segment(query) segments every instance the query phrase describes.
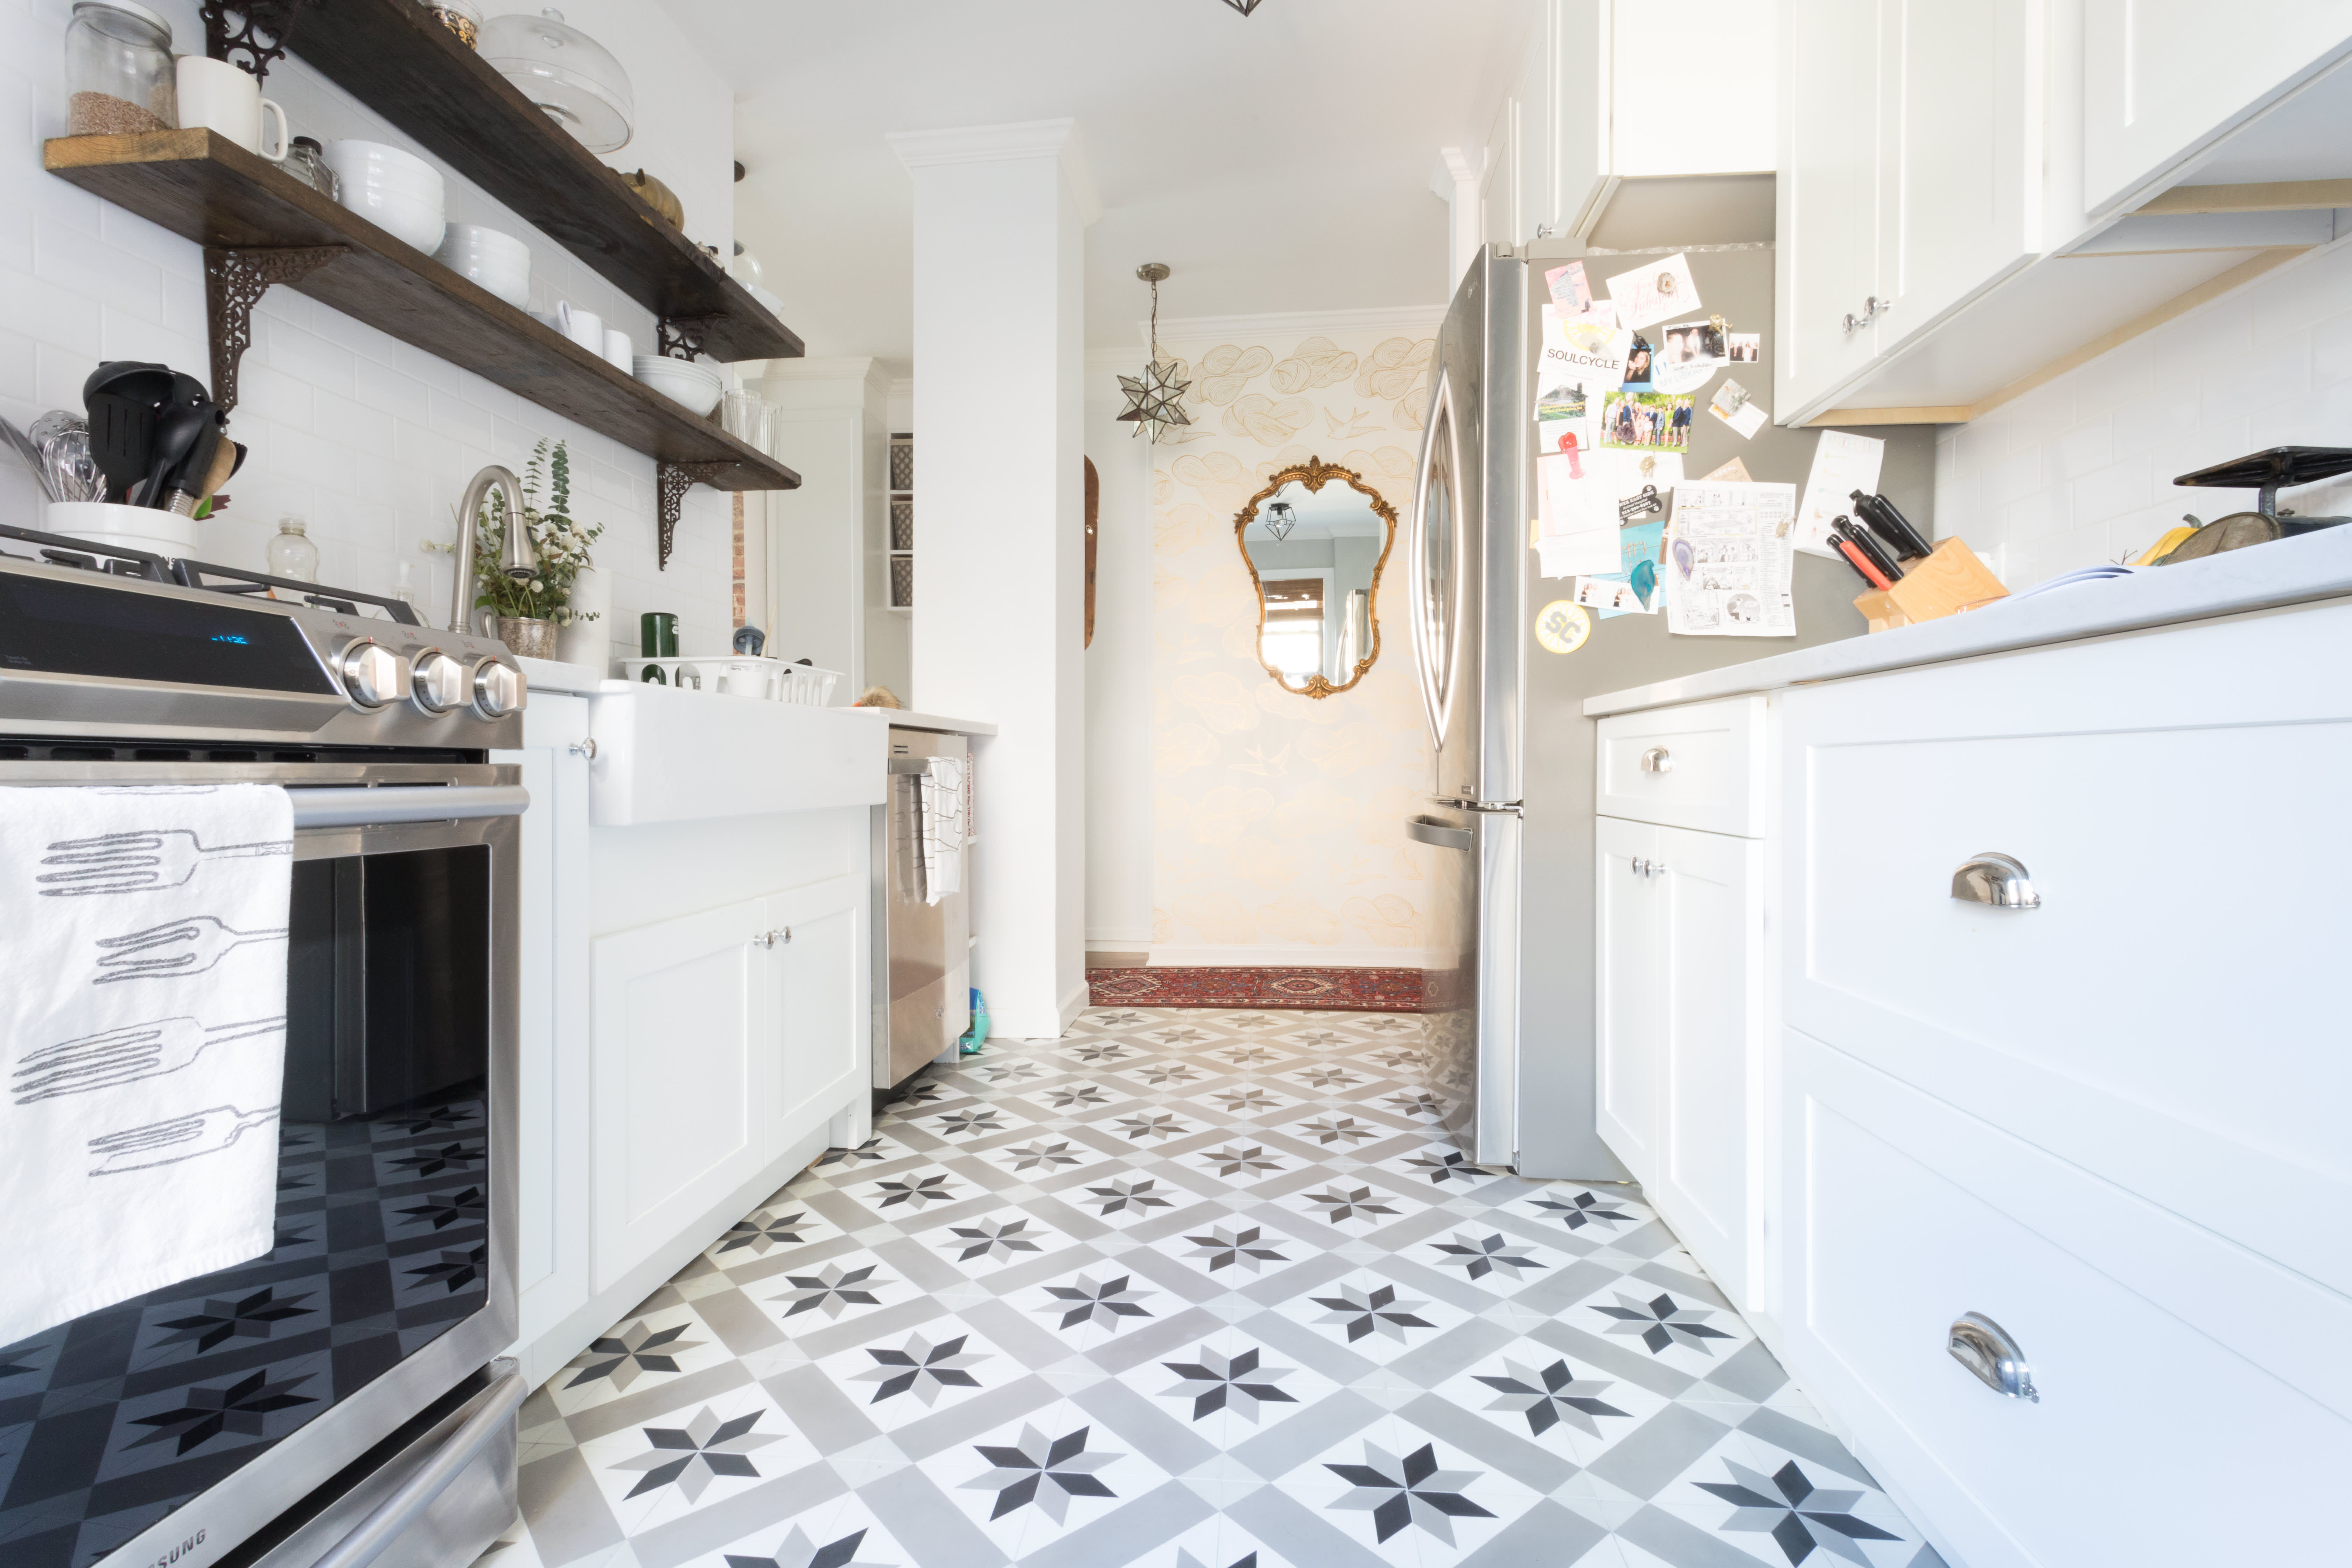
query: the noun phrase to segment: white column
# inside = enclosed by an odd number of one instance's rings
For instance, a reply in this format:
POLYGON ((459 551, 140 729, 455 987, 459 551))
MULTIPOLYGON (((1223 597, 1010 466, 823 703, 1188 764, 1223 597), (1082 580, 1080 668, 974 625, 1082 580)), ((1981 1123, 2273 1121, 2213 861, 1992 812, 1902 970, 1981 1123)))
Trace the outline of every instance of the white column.
POLYGON ((883 421, 889 378, 877 360, 860 358, 772 359, 753 388, 775 406, 780 459, 803 476, 801 489, 767 494, 764 593, 769 655, 790 660, 804 658, 843 675, 832 699, 837 707, 853 703, 866 684, 865 621, 876 598, 872 578, 880 570, 873 556, 886 532, 887 437, 883 421))
POLYGON ((1444 291, 1449 300, 1482 242, 1479 184, 1483 170, 1480 152, 1450 145, 1442 149, 1430 174, 1430 190, 1448 204, 1448 274, 1444 291))
POLYGON ((1151 738, 1152 568, 1150 508, 1150 443, 1116 417, 1126 404, 1117 376, 1136 374, 1149 356, 1140 332, 1132 349, 1095 352, 1088 355, 1086 416, 1087 445, 1099 479, 1096 635, 1087 653, 1087 870, 1086 946, 1094 951, 1146 952, 1152 944, 1151 738))
POLYGON ((887 138, 913 175, 913 324, 917 533, 911 708, 998 723, 1000 735, 979 743, 972 911, 974 982, 986 993, 995 1030, 1013 1037, 1056 1037, 1082 1010, 1086 818, 1083 663, 1082 229, 1094 214, 1068 120, 894 134, 887 138))

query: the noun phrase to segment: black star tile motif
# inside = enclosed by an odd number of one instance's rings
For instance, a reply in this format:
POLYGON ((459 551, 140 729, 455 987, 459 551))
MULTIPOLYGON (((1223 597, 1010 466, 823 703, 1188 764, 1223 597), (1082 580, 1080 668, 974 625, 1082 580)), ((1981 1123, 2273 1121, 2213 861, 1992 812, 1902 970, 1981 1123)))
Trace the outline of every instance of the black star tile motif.
POLYGON ((1278 1102, 1264 1089, 1252 1085, 1216 1091, 1212 1097, 1227 1113, 1238 1116, 1253 1114, 1276 1109, 1278 1102))
POLYGON ((380 1131, 396 1131, 400 1135, 418 1135, 443 1130, 452 1130, 474 1124, 478 1119, 478 1109, 467 1105, 446 1105, 387 1124, 378 1124, 380 1131))
POLYGON ((157 1326, 176 1331, 155 1342, 154 1348, 192 1343, 199 1355, 233 1338, 267 1340, 272 1336, 277 1324, 297 1317, 314 1316, 318 1309, 300 1306, 316 1293, 306 1291, 281 1298, 276 1297, 273 1287, 267 1287, 238 1300, 205 1300, 201 1312, 161 1321, 157 1326))
POLYGON ((1090 1322, 1116 1333, 1122 1319, 1151 1317, 1153 1313, 1140 1305, 1139 1298, 1151 1292, 1131 1289, 1131 1276, 1122 1275, 1099 1282, 1081 1274, 1073 1284, 1045 1286, 1050 1303, 1037 1310, 1047 1314, 1060 1313, 1058 1327, 1064 1331, 1090 1322))
POLYGON ((1527 1255, 1523 1245, 1507 1241, 1498 1232, 1480 1238, 1468 1232, 1455 1232, 1449 1240, 1432 1244, 1445 1265, 1463 1268, 1468 1279, 1475 1280, 1508 1269, 1507 1278, 1526 1279, 1546 1267, 1527 1255))
POLYGON ((1409 1090, 1388 1097, 1384 1103, 1401 1114, 1415 1115, 1442 1116, 1444 1110, 1444 1101, 1433 1092, 1426 1090, 1409 1090))
POLYGON ((133 1448, 176 1440, 176 1454, 184 1456, 202 1444, 224 1433, 251 1436, 264 1436, 265 1417, 278 1411, 319 1403, 314 1397, 291 1392, 310 1379, 310 1373, 273 1382, 265 1368, 230 1384, 214 1387, 193 1386, 184 1391, 183 1405, 156 1415, 132 1418, 131 1424, 152 1429, 126 1447, 133 1448))
POLYGON ((1343 1068, 1333 1064, 1322 1064, 1300 1069, 1290 1076, 1310 1088, 1353 1088, 1365 1080, 1343 1068))
POLYGON ((955 1252, 959 1262, 987 1258, 1008 1258, 1020 1252, 1036 1253, 1042 1250, 1040 1244, 1029 1232, 1030 1219, 1024 1217, 1009 1220, 982 1219, 969 1225, 950 1227, 950 1234, 955 1239, 945 1249, 955 1252))
POLYGON ((1345 1326, 1347 1340, 1351 1342, 1376 1334, 1407 1343, 1407 1329, 1433 1329, 1435 1325, 1418 1315, 1415 1310, 1426 1304, 1422 1301, 1400 1299, 1393 1286, 1384 1284, 1369 1289, 1349 1285, 1338 1286, 1334 1295, 1308 1298, 1314 1304, 1327 1309, 1320 1323, 1345 1326))
POLYGON ((1010 1169, 1016 1173, 1040 1167, 1049 1170, 1084 1165, 1088 1160, 1088 1152, 1066 1140, 1050 1142, 1039 1137, 1024 1145, 1007 1147, 996 1152, 1010 1169))
POLYGON ((1188 1064, 1180 1061, 1170 1063, 1157 1063, 1146 1065, 1134 1069, 1138 1077, 1147 1083, 1155 1087, 1172 1082, 1184 1082, 1202 1078, 1202 1074, 1188 1064))
POLYGON ((856 1148, 829 1149, 815 1161, 812 1169, 824 1169, 836 1165, 845 1167, 860 1163, 886 1161, 893 1156, 881 1147, 882 1140, 877 1136, 866 1141, 856 1148))
POLYGON ((828 1263, 810 1273, 784 1276, 790 1289, 768 1300, 777 1302, 790 1302, 783 1315, 788 1318, 810 1311, 822 1311, 826 1318, 836 1318, 850 1305, 873 1306, 880 1302, 876 1291, 897 1282, 877 1273, 878 1265, 869 1264, 845 1269, 836 1263, 828 1263))
POLYGON ((1259 1045, 1237 1045, 1212 1054, 1217 1059, 1237 1067, 1268 1063, 1282 1059, 1282 1054, 1259 1045))
POLYGON ((909 1393, 927 1408, 934 1405, 945 1390, 951 1387, 978 1388, 982 1384, 968 1368, 987 1357, 965 1350, 969 1336, 961 1334, 935 1343, 918 1331, 898 1347, 868 1346, 866 1352, 877 1365, 852 1375, 852 1381, 874 1383, 877 1385, 870 1405, 909 1393))
POLYGON ((1714 1353, 1706 1340, 1729 1341, 1733 1336, 1701 1321, 1714 1314, 1714 1310, 1679 1306, 1669 1293, 1662 1293, 1644 1303, 1623 1292, 1614 1292, 1616 1306, 1597 1306, 1591 1309, 1613 1320, 1603 1331, 1607 1334, 1638 1337, 1654 1356, 1678 1343, 1710 1356, 1714 1353))
POLYGON ((1637 1223, 1635 1216, 1614 1205, 1612 1201, 1591 1191, 1580 1189, 1564 1197, 1549 1194, 1537 1198, 1531 1206, 1557 1216, 1570 1230, 1581 1229, 1588 1226, 1608 1226, 1612 1232, 1617 1226, 1637 1223))
POLYGON ((1045 1075, 1045 1068, 1030 1061, 1013 1061, 982 1070, 980 1075, 990 1083, 1024 1080, 1045 1075))
POLYGON ((645 1472, 626 1496, 632 1498, 674 1484, 688 1501, 696 1501, 717 1478, 759 1479, 761 1473, 749 1456, 761 1447, 782 1440, 782 1434, 761 1434, 753 1430, 766 1413, 755 1411, 721 1420, 705 1405, 684 1427, 644 1427, 651 1452, 616 1462, 611 1468, 645 1472))
POLYGON ((956 1195, 950 1177, 944 1172, 927 1176, 887 1179, 878 1182, 876 1188, 883 1196, 878 1206, 885 1209, 907 1203, 919 1210, 929 1204, 956 1201, 956 1195))
POLYGON ((932 1124, 940 1135, 950 1137, 974 1135, 1005 1130, 1000 1119, 1003 1113, 994 1108, 956 1110, 940 1118, 932 1124))
POLYGON ((685 1340, 688 1324, 656 1330, 641 1320, 593 1342, 588 1352, 576 1363, 582 1369, 564 1387, 575 1388, 601 1380, 609 1380, 615 1391, 625 1391, 638 1377, 647 1373, 675 1373, 680 1371, 677 1357, 708 1343, 685 1340))
POLYGON ((1101 1062, 1123 1060, 1135 1054, 1125 1045, 1116 1042, 1103 1042, 1076 1047, 1071 1053, 1075 1059, 1089 1064, 1101 1062))
POLYGON ((1610 1380, 1578 1380, 1563 1358, 1539 1369, 1506 1358, 1503 1374, 1477 1374, 1475 1380, 1495 1391, 1496 1396, 1486 1409, 1519 1413, 1526 1418, 1530 1436, 1539 1436, 1564 1423, 1596 1437, 1602 1436, 1596 1416, 1630 1417, 1630 1413, 1605 1403, 1598 1394, 1613 1384, 1610 1380))
POLYGON ((918 1106, 940 1101, 947 1097, 947 1089, 940 1084, 925 1079, 908 1084, 898 1093, 898 1103, 907 1106, 918 1106))
POLYGON ((1454 1543, 1452 1521, 1458 1518, 1493 1518, 1492 1512, 1465 1497, 1465 1490, 1482 1472, 1439 1469, 1432 1445, 1426 1444, 1400 1458, 1366 1441, 1364 1463, 1325 1465, 1352 1489, 1329 1507, 1334 1510, 1371 1512, 1378 1542, 1383 1543, 1407 1528, 1416 1526, 1451 1547, 1454 1543))
POLYGON ((1693 1483, 1700 1489, 1735 1506, 1731 1519, 1717 1528, 1722 1532, 1759 1532, 1770 1535, 1792 1568, 1807 1560, 1817 1547, 1867 1568, 1870 1560, 1854 1542, 1861 1541, 1898 1541, 1905 1539, 1856 1517, 1850 1510, 1865 1495, 1860 1490, 1818 1490, 1794 1460, 1788 1461, 1769 1478, 1726 1458, 1730 1481, 1693 1483))
POLYGON ((1131 1141, 1141 1142, 1181 1136, 1184 1131, 1177 1117, 1171 1113, 1145 1113, 1122 1118, 1117 1123, 1118 1130, 1131 1141))
POLYGON ((1276 1246, 1262 1239, 1262 1228, 1255 1226, 1235 1229, 1213 1226, 1206 1233, 1183 1237, 1195 1249, 1186 1256, 1195 1260, 1205 1260, 1211 1273, 1236 1265, 1255 1276, 1265 1263, 1286 1263, 1290 1261, 1276 1246))
POLYGON ((1285 1168, 1280 1162, 1268 1155, 1261 1146, 1234 1143, 1213 1152, 1204 1152, 1199 1157, 1220 1176, 1230 1177, 1238 1175, 1248 1177, 1281 1171, 1285 1168))
POLYGON ((758 1257, 778 1246, 800 1246, 818 1226, 804 1209, 781 1207, 773 1209, 762 1209, 731 1226, 716 1250, 721 1254, 748 1248, 758 1257))
POLYGON ((1368 1125, 1352 1117, 1337 1117, 1328 1116, 1302 1123, 1295 1130, 1297 1136, 1310 1139, 1322 1145, 1347 1148, 1379 1136, 1383 1130, 1368 1125))
POLYGON ((1400 1211, 1387 1203, 1369 1186, 1346 1187, 1334 1184, 1322 1191, 1304 1194, 1304 1201, 1316 1205, 1323 1217, 1335 1225, 1349 1220, 1396 1215, 1400 1211))
POLYGON ((1166 1362, 1161 1364, 1182 1380, 1169 1394, 1192 1398, 1192 1420, 1197 1422, 1218 1411, 1229 1409, 1254 1424, 1258 1422, 1262 1404, 1297 1402, 1295 1397, 1276 1385, 1296 1368, 1262 1366, 1260 1351, 1254 1346, 1228 1356, 1202 1346, 1192 1362, 1166 1362))
POLYGON ((1185 1025, 1152 1032, 1143 1037, 1158 1045, 1170 1047, 1204 1043, 1213 1037, 1200 1030, 1185 1025))
POLYGON ((997 1494, 990 1519, 1000 1519, 1025 1506, 1034 1506, 1057 1524, 1066 1523, 1070 1499, 1080 1497, 1110 1498, 1117 1494, 1095 1474, 1122 1456, 1087 1449, 1091 1427, 1081 1427, 1051 1440, 1025 1423, 1017 1444, 1007 1446, 974 1445, 975 1451, 993 1468, 962 1485, 965 1489, 994 1490, 997 1494))
POLYGON ((1113 1102, 1111 1098, 1101 1087, 1091 1084, 1080 1084, 1047 1090, 1045 1097, 1053 1109, 1067 1109, 1078 1106, 1103 1106, 1113 1102))
POLYGON ((1156 1178, 1144 1177, 1138 1179, 1115 1178, 1104 1185, 1087 1187, 1086 1191, 1102 1215, 1126 1212, 1141 1213, 1154 1207, 1173 1207, 1171 1200, 1158 1192, 1156 1178))
POLYGON ((418 1289, 438 1284, 451 1295, 487 1278, 488 1247, 485 1241, 463 1251, 441 1251, 434 1263, 403 1270, 415 1282, 409 1289, 418 1289))
POLYGON ((1407 1166, 1439 1185, 1454 1183, 1467 1186, 1490 1177, 1491 1173, 1469 1162, 1459 1150, 1435 1145, 1404 1161, 1407 1166))
POLYGON ((857 1551, 866 1533, 864 1528, 819 1546, 798 1524, 794 1524, 773 1556, 754 1556, 730 1552, 724 1554, 724 1568, 886 1568, 883 1564, 856 1561, 857 1551))
POLYGON ((392 1158, 389 1162, 394 1167, 408 1171, 413 1176, 433 1175, 452 1168, 466 1169, 483 1164, 485 1153, 483 1146, 454 1142, 436 1149, 422 1149, 392 1158))
POLYGON ((464 1222, 486 1223, 488 1218, 488 1198, 480 1186, 470 1186, 457 1194, 430 1195, 418 1204, 396 1211, 413 1224, 428 1225, 434 1230, 443 1229, 450 1225, 464 1222))

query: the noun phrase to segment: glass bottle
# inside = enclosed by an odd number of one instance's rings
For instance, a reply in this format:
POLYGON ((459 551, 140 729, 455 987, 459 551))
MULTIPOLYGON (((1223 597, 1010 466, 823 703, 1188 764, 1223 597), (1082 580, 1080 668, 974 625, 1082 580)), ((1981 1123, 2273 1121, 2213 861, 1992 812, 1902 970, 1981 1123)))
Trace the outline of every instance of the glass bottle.
POLYGON ((172 26, 163 16, 132 0, 75 0, 65 38, 65 78, 68 99, 68 128, 71 134, 126 135, 173 129, 177 123, 172 26))
POLYGON ((308 184, 330 200, 340 202, 339 180, 332 169, 325 163, 321 143, 314 138, 300 135, 292 139, 290 153, 282 165, 286 172, 308 184))
POLYGON ((303 519, 291 515, 281 518, 278 533, 267 545, 267 572, 268 575, 316 584, 320 557, 317 546, 307 538, 307 525, 303 519))

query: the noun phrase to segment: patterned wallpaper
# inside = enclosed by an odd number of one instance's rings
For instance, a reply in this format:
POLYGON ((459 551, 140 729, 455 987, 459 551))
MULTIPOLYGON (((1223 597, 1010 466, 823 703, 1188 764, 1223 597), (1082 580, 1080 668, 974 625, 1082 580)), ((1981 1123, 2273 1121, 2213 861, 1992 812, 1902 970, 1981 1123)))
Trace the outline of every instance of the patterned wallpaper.
POLYGON ((1418 964, 1426 941, 1426 864, 1402 827, 1427 778, 1429 750, 1412 661, 1402 558, 1434 336, 1360 330, 1255 342, 1191 343, 1162 339, 1162 355, 1183 361, 1192 425, 1164 436, 1152 458, 1154 959, 1162 963, 1418 964), (1399 512, 1399 531, 1374 603, 1381 643, 1378 661, 1353 689, 1318 700, 1282 690, 1255 658, 1256 597, 1233 531, 1233 518, 1274 472, 1316 457, 1356 471, 1399 512))

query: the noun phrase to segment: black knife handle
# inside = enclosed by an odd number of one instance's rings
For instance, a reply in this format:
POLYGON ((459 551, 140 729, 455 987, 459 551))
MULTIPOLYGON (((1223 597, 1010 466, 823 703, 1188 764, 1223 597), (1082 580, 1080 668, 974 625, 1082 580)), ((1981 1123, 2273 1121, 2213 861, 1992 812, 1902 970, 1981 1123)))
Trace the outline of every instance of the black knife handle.
POLYGON ((1858 489, 1851 492, 1856 515, 1875 532, 1900 560, 1919 557, 1931 553, 1932 546, 1891 501, 1882 495, 1867 495, 1858 489))

